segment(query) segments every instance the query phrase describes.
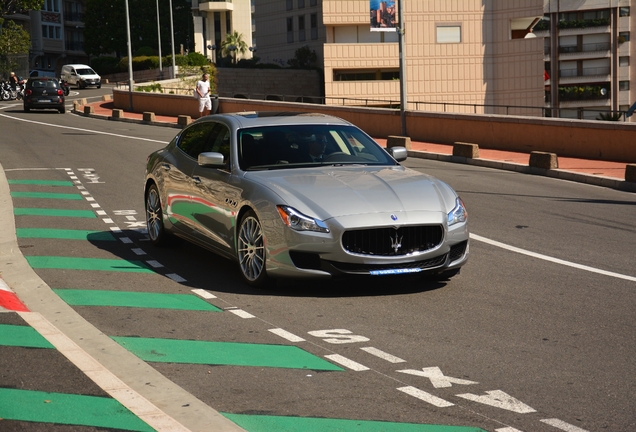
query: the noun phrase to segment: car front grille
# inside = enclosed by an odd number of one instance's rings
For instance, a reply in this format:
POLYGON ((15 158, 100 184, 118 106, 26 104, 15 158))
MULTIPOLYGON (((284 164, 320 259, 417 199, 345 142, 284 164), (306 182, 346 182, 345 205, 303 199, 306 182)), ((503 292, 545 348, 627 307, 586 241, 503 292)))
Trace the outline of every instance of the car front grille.
POLYGON ((441 225, 425 225, 423 226, 409 226, 397 228, 382 228, 346 231, 342 237, 342 245, 345 250, 354 254, 380 256, 400 256, 427 251, 433 249, 441 244, 443 237, 443 230, 441 225))
POLYGON ((441 266, 446 262, 447 254, 443 255, 426 260, 407 263, 397 263, 393 264, 389 263, 381 264, 363 264, 334 262, 328 262, 335 268, 344 273, 355 274, 368 274, 373 271, 401 270, 410 269, 418 269, 425 270, 441 266))

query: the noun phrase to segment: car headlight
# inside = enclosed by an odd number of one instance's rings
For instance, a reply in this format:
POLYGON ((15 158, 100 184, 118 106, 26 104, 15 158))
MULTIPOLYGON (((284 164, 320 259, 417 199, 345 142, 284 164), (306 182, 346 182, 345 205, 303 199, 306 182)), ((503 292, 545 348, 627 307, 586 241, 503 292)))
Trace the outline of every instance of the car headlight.
POLYGON ((325 233, 329 233, 329 230, 324 222, 320 220, 307 216, 288 206, 278 205, 277 209, 285 225, 297 231, 312 231, 325 233))
POLYGON ((464 204, 462 200, 458 197, 456 200, 456 204, 454 208, 448 214, 448 225, 449 227, 457 223, 464 222, 467 220, 467 211, 464 204))

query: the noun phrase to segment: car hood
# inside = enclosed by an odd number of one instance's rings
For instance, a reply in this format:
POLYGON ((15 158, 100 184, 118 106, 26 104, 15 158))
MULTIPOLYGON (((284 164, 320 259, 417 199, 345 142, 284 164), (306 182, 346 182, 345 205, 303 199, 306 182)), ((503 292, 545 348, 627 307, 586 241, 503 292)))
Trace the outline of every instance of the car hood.
POLYGON ((433 177, 399 166, 394 167, 335 167, 288 170, 263 171, 248 174, 249 177, 277 193, 284 200, 279 204, 287 204, 306 214, 325 220, 331 217, 341 217, 359 214, 413 212, 441 212, 446 213, 454 207, 456 195, 449 186, 433 177))

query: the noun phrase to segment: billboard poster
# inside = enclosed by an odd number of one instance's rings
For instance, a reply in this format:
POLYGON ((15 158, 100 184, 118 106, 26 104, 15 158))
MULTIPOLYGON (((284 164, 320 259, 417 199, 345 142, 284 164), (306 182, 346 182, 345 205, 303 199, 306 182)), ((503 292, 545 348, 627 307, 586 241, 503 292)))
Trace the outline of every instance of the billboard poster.
POLYGON ((396 32, 396 12, 397 6, 395 0, 370 0, 370 31, 381 31, 396 32))

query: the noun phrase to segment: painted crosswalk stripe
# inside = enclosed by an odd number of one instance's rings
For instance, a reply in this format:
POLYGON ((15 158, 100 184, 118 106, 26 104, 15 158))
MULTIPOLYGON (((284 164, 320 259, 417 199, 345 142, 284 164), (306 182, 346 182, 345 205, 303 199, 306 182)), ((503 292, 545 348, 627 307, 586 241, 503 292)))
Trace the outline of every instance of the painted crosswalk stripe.
POLYGON ((110 271, 119 272, 131 272, 152 273, 152 270, 147 267, 142 261, 132 261, 120 259, 109 259, 87 258, 56 256, 24 256, 32 267, 38 269, 62 269, 85 270, 110 271))
POLYGON ((302 342, 306 340, 302 338, 281 328, 276 328, 274 329, 269 329, 269 331, 291 342, 302 342))
POLYGON ((54 186, 73 186, 73 183, 69 181, 42 180, 34 179, 23 179, 21 180, 17 179, 12 180, 8 180, 8 184, 13 185, 31 185, 54 186))
POLYGON ((301 369, 328 371, 343 371, 343 369, 312 354, 295 346, 202 341, 131 337, 111 337, 118 343, 145 361, 167 363, 204 364, 301 369))
POLYGON ((16 228, 16 236, 19 238, 38 238, 61 239, 77 240, 100 241, 115 241, 115 237, 109 232, 100 231, 82 230, 58 229, 30 228, 16 228))
POLYGON ((111 398, 73 394, 55 393, 18 389, 0 388, 0 418, 8 420, 69 425, 77 425, 145 432, 151 432, 155 430, 129 411, 117 401, 111 398))
POLYGON ((325 357, 332 361, 342 365, 354 371, 364 371, 369 370, 369 368, 361 364, 347 358, 338 354, 334 354, 330 355, 326 355, 325 357))
POLYGON ((129 292, 106 290, 55 289, 53 291, 61 297, 68 304, 74 306, 95 306, 118 307, 148 308, 161 309, 188 310, 221 312, 222 310, 195 296, 188 294, 170 294, 142 292, 129 292))
POLYGON ((0 346, 10 346, 34 348, 53 348, 55 347, 51 344, 34 329, 29 326, 10 325, 6 324, 0 324, 0 346))
POLYGON ((9 194, 14 198, 50 199, 69 200, 81 200, 83 199, 82 195, 78 194, 64 193, 57 193, 35 192, 13 192, 13 191, 9 194))
POLYGON ((63 217, 88 218, 97 218, 94 212, 90 210, 73 210, 61 209, 39 208, 14 208, 14 215, 19 216, 40 216, 63 217))

